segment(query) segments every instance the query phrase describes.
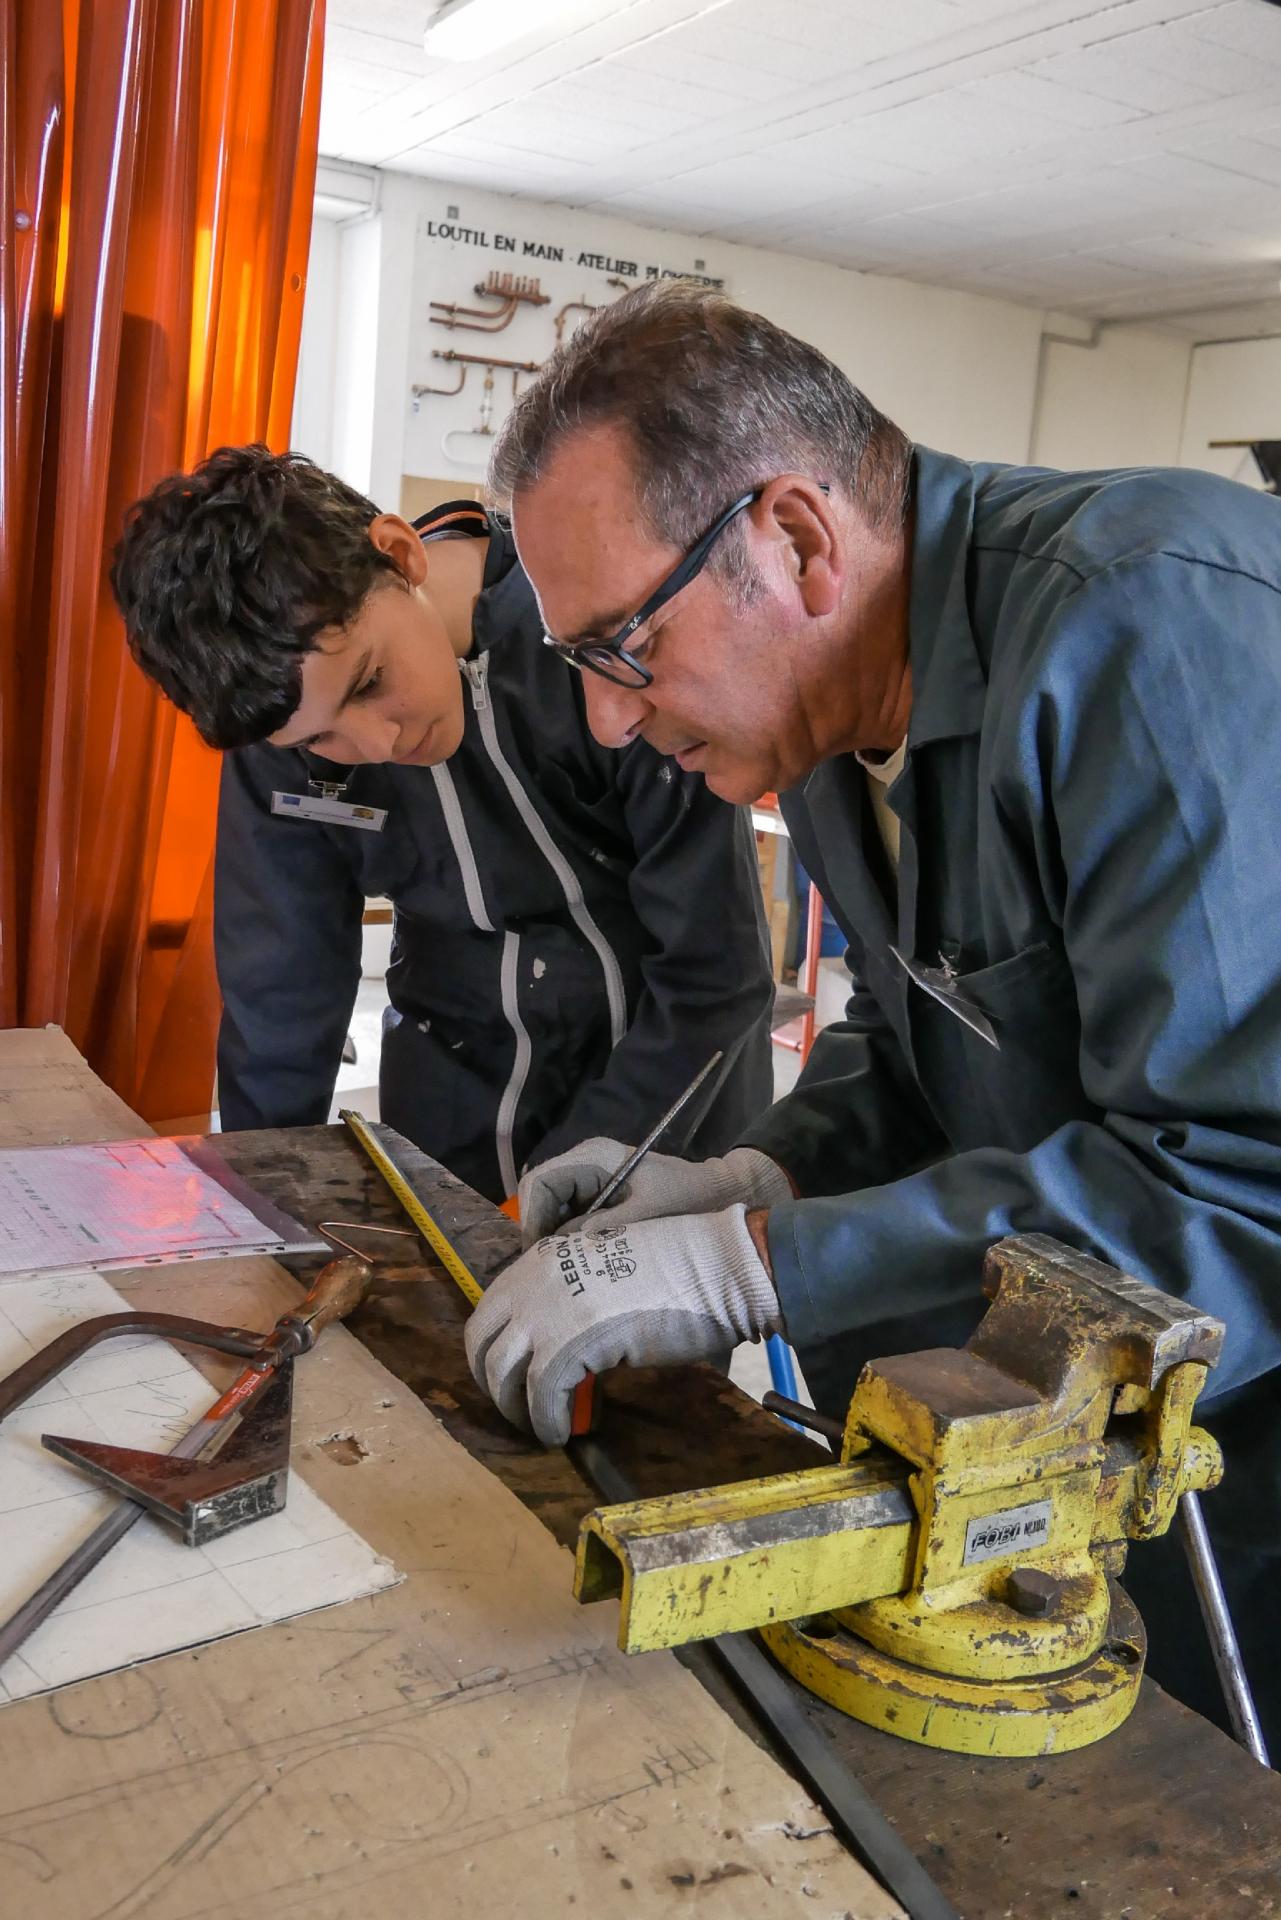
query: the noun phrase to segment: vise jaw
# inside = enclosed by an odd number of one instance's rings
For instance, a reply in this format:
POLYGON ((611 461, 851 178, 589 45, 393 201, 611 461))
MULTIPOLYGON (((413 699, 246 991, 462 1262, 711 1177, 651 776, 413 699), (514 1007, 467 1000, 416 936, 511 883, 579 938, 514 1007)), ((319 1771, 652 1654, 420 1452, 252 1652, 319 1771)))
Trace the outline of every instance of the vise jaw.
POLYGON ((1040 1234, 1002 1240, 986 1256, 983 1286, 992 1304, 966 1347, 895 1356, 865 1365, 848 1410, 840 1464, 602 1509, 582 1523, 574 1590, 582 1601, 620 1594, 620 1646, 631 1652, 756 1627, 779 1661, 809 1688, 853 1716, 917 1742, 963 1751, 1029 1755, 1085 1745, 1121 1724, 1136 1700, 1147 1644, 1139 1616, 1117 1582, 1130 1543, 1166 1531, 1182 1493, 1216 1486, 1223 1468, 1217 1443, 1190 1423, 1193 1403, 1222 1346, 1223 1324, 1184 1302, 1040 1234))

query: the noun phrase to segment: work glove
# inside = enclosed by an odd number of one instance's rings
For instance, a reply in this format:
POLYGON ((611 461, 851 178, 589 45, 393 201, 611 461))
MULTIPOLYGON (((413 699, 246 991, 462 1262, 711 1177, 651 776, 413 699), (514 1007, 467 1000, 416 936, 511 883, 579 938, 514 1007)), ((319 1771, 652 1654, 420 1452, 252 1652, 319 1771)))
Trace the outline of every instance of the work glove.
POLYGON ((574 1390, 583 1377, 623 1363, 640 1366, 688 1363, 724 1355, 726 1349, 782 1328, 782 1316, 776 1290, 747 1229, 742 1205, 720 1212, 560 1232, 522 1254, 490 1284, 466 1325, 466 1351, 473 1375, 511 1423, 532 1429, 545 1446, 562 1445, 569 1439, 574 1390))
MULTIPOLYGON (((789 1179, 778 1164, 758 1149, 738 1146, 724 1156, 696 1162, 650 1152, 612 1201, 592 1218, 592 1226, 616 1226, 665 1216, 717 1212, 736 1203, 751 1209, 769 1207, 794 1198, 789 1179)), ((520 1180, 519 1201, 523 1241, 527 1248, 565 1223, 579 1219, 633 1149, 608 1137, 595 1137, 531 1170, 520 1180)))

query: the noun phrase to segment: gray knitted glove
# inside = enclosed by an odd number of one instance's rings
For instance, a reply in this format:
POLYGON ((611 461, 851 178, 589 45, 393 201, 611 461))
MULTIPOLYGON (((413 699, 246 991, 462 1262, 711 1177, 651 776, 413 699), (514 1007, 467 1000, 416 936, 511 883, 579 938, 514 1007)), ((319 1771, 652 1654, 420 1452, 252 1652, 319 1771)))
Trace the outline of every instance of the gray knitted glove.
POLYGON ((782 1328, 782 1315, 774 1285, 747 1231, 743 1206, 721 1212, 653 1220, 622 1228, 571 1230, 550 1236, 522 1255, 493 1281, 466 1326, 466 1350, 473 1375, 509 1421, 532 1429, 545 1445, 563 1445, 569 1437, 574 1390, 583 1377, 623 1363, 639 1366, 688 1363, 723 1355, 726 1349, 782 1328))
MULTIPOLYGON (((592 1226, 615 1226, 663 1216, 716 1212, 735 1204, 764 1209, 794 1198, 790 1182, 780 1166, 757 1148, 737 1147, 722 1157, 695 1162, 651 1151, 612 1202, 592 1218, 592 1226)), ((580 1217, 633 1149, 610 1138, 597 1136, 533 1169, 519 1183, 519 1201, 523 1241, 526 1247, 580 1217)))

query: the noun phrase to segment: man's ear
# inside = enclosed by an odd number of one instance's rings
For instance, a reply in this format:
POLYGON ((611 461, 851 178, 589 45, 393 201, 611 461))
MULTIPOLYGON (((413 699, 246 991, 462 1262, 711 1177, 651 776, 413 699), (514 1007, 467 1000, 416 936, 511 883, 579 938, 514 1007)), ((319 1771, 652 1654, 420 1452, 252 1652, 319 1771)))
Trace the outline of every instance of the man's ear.
POLYGON ((368 536, 374 546, 390 557, 409 586, 418 587, 425 581, 427 574, 427 561, 422 541, 408 522, 398 515, 390 513, 382 513, 369 524, 368 536))
POLYGON ((788 573, 799 591, 806 611, 812 618, 832 614, 840 604, 844 557, 840 521, 823 489, 804 475, 782 475, 766 487, 752 517, 780 548, 788 573))

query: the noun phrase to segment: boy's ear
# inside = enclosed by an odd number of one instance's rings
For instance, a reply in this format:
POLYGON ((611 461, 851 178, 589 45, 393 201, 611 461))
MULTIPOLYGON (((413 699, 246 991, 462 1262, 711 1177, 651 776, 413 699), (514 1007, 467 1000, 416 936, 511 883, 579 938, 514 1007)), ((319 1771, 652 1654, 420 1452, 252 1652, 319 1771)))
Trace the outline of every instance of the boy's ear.
POLYGON ((369 524, 368 535, 373 544, 392 559, 402 576, 411 587, 422 585, 427 573, 426 556, 421 539, 408 522, 398 515, 390 513, 382 513, 369 524))

